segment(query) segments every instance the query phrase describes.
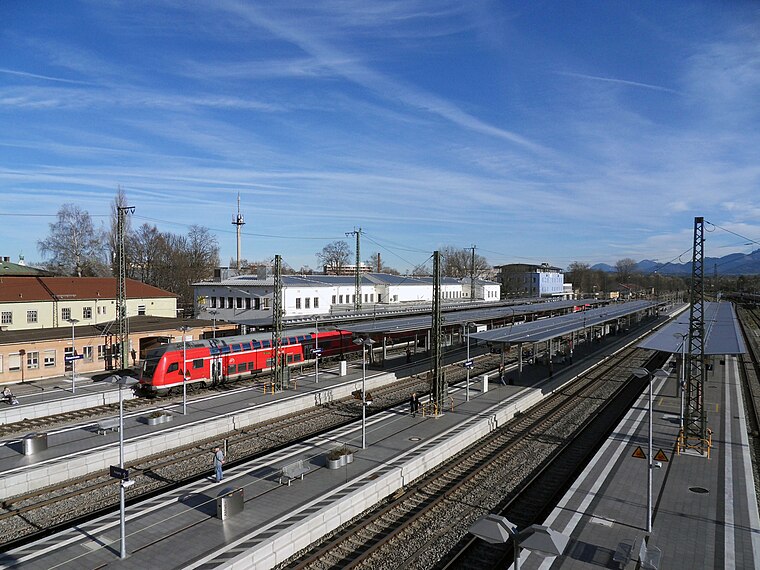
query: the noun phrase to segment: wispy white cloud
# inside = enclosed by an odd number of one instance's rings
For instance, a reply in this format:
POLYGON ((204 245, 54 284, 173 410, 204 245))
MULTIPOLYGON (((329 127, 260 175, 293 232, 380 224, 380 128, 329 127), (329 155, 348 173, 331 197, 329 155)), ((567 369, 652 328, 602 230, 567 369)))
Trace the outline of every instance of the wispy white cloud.
POLYGON ((580 73, 561 71, 556 72, 559 75, 594 81, 598 81, 607 83, 653 90, 677 94, 677 90, 671 88, 634 81, 610 77, 603 77, 584 74, 580 73))
POLYGON ((31 73, 29 72, 0 68, 0 73, 21 77, 33 79, 39 79, 47 81, 67 83, 83 85, 90 85, 90 83, 82 81, 50 76, 31 73))

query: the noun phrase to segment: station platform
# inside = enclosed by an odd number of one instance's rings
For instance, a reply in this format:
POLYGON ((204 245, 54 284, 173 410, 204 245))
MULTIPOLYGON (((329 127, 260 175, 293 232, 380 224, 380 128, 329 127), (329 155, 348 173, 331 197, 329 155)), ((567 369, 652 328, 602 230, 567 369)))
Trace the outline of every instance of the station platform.
POLYGON ((367 449, 361 449, 361 430, 359 422, 271 454, 259 460, 226 469, 222 483, 204 480, 126 508, 127 558, 120 559, 119 512, 0 555, 0 567, 47 568, 271 568, 332 529, 336 528, 486 434, 587 368, 624 345, 636 342, 636 332, 627 337, 612 337, 584 359, 579 352, 574 363, 557 368, 549 379, 547 366, 536 365, 525 368, 520 381, 512 374, 515 385, 502 385, 490 379, 488 392, 484 392, 482 378, 472 382, 470 402, 465 402, 463 386, 452 389, 456 407, 438 418, 411 417, 407 404, 368 417, 366 428, 367 449), (243 493, 244 510, 223 521, 216 517, 218 498, 243 493), (325 454, 342 445, 354 449, 353 461, 336 470, 326 468, 325 454), (299 461, 310 469, 303 478, 281 485, 281 468, 299 461))
POLYGON ((676 444, 680 421, 680 401, 675 374, 654 382, 653 431, 653 454, 661 450, 665 457, 653 471, 653 509, 652 532, 647 534, 647 460, 633 456, 638 447, 648 452, 648 394, 642 396, 543 524, 571 538, 564 555, 546 559, 523 549, 520 567, 524 570, 579 570, 653 568, 640 562, 641 542, 644 537, 651 556, 660 551, 658 568, 691 570, 760 569, 760 520, 736 357, 717 359, 712 370, 707 371, 705 399, 708 426, 712 431, 713 445, 709 459, 689 452, 676 454, 676 444))

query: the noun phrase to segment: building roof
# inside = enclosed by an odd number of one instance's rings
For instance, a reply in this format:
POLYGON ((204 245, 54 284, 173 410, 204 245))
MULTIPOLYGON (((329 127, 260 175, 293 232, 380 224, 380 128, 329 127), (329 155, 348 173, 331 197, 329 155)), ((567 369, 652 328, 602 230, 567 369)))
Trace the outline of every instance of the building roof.
MULTIPOLYGON (((355 284, 355 275, 282 275, 283 285, 291 287, 302 286, 306 287, 327 286, 349 286, 355 284)), ((432 277, 424 277, 384 274, 383 273, 361 273, 360 278, 360 285, 427 285, 432 284, 432 277)), ((207 281, 194 283, 193 286, 215 286, 228 287, 267 286, 271 288, 274 284, 274 280, 271 276, 266 279, 258 279, 253 275, 242 275, 219 281, 207 281)), ((460 284, 458 279, 445 277, 441 279, 443 284, 460 284)))
MULTIPOLYGON (((0 277, 0 302, 21 302, 57 300, 61 301, 68 300, 113 299, 117 298, 117 280, 113 278, 85 277, 16 277, 8 278, 0 277)), ((172 297, 176 299, 177 295, 132 279, 126 279, 126 297, 130 299, 145 298, 172 297)))
POLYGON ((0 278, 5 276, 9 277, 13 276, 17 277, 24 276, 39 276, 52 275, 49 271, 11 262, 6 258, 0 258, 0 278))
MULTIPOLYGON (((186 326, 192 329, 208 329, 212 327, 212 323, 208 320, 194 319, 184 319, 165 317, 143 316, 129 317, 129 334, 152 332, 178 331, 180 326, 186 326)), ((71 339, 71 326, 67 325, 62 327, 5 331, 0 331, 0 346, 28 342, 36 342, 63 339, 71 339)), ((113 321, 108 322, 95 325, 84 325, 76 326, 75 338, 84 338, 103 337, 106 344, 106 337, 117 334, 117 324, 113 321)), ((227 323, 217 321, 217 331, 230 327, 227 323)))
POLYGON ((653 307, 656 303, 649 301, 633 301, 622 303, 615 303, 602 307, 563 315, 547 319, 542 319, 513 326, 507 326, 479 333, 470 334, 472 338, 497 343, 509 343, 542 342, 593 326, 597 326, 653 307))
MULTIPOLYGON (((713 303, 708 301, 705 305, 703 318, 705 335, 704 352, 707 355, 744 354, 746 349, 734 310, 733 305, 728 302, 713 303)), ((688 346, 689 320, 689 311, 684 311, 675 322, 670 323, 644 340, 637 347, 673 353, 682 353, 684 337, 688 346)))

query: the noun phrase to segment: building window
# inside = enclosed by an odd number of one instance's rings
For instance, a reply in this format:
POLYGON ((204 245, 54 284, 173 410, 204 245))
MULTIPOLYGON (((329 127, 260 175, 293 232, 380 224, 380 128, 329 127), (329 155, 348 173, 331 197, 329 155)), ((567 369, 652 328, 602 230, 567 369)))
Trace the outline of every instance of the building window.
POLYGON ((254 298, 254 306, 253 304, 254 310, 260 310, 261 306, 261 299, 257 297, 258 298, 254 298))
POLYGON ((310 307, 310 303, 311 299, 307 297, 307 298, 304 299, 304 303, 305 303, 304 307, 305 309, 309 309, 310 307))
POLYGON ((315 309, 319 308, 319 299, 320 298, 316 297, 314 298, 313 299, 313 306, 315 309))
POLYGON ((252 306, 250 297, 246 297, 245 302, 245 308, 246 310, 250 310, 252 306))
POLYGON ((265 310, 268 310, 270 307, 270 299, 268 298, 263 298, 261 301, 261 308, 265 310))
POLYGON ((295 308, 297 309, 301 309, 301 298, 296 298, 295 301, 295 308))
POLYGON ((85 361, 92 362, 93 360, 93 347, 91 346, 84 346, 82 349, 83 358, 85 361))
POLYGON ((343 295, 340 295, 339 298, 339 304, 343 304, 343 295))
POLYGON ((62 320, 67 321, 71 319, 71 308, 62 308, 61 311, 61 316, 62 320))
POLYGON ((374 293, 370 294, 370 302, 374 302, 374 294, 372 294, 374 293))
POLYGON ((236 308, 241 309, 242 309, 243 305, 243 300, 241 297, 237 297, 236 300, 236 308))
POLYGON ((216 308, 216 297, 210 297, 210 308, 216 308))
POLYGON ((9 354, 9 360, 8 367, 9 371, 16 371, 20 370, 21 366, 21 356, 18 352, 13 354, 9 354))
POLYGON ((364 295, 364 301, 365 303, 368 302, 368 295, 366 292, 364 295))
POLYGON ((146 306, 144 305, 138 305, 137 312, 138 315, 140 316, 144 316, 146 313, 146 306))
POLYGON ((0 357, 0 374, 3 373, 3 358, 1 354, 0 357))
POLYGON ((36 310, 28 310, 27 313, 27 323, 37 323, 38 321, 38 314, 36 310))
POLYGON ((0 316, 0 324, 12 324, 12 312, 8 311, 3 311, 0 316))
POLYGON ((228 309, 232 309, 234 308, 233 303, 233 297, 228 297, 227 300, 227 307, 228 309))
POLYGON ((220 309, 224 309, 225 307, 225 302, 223 297, 219 297, 218 302, 218 306, 220 309))
POLYGON ((83 319, 91 319, 92 317, 92 307, 83 307, 83 313, 82 315, 83 319))
POLYGON ((45 368, 55 367, 56 363, 56 350, 45 350, 43 354, 43 364, 45 368))
POLYGON ((336 295, 332 295, 332 304, 336 304, 336 295))
POLYGON ((27 354, 27 369, 37 369, 39 366, 39 352, 35 351, 28 351, 27 354))
POLYGON ((98 360, 105 360, 106 348, 107 345, 103 344, 104 345, 98 345, 97 350, 97 356, 98 360))

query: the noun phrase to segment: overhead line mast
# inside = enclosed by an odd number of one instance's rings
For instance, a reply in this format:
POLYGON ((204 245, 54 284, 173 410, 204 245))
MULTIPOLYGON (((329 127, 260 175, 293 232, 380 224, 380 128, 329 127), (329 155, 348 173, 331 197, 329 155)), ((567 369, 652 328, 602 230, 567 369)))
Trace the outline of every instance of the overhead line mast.
POLYGON ((695 217, 690 298, 689 333, 689 349, 687 354, 688 364, 688 377, 686 389, 687 401, 687 409, 684 422, 683 448, 697 449, 699 453, 704 454, 707 447, 707 432, 706 417, 703 403, 704 395, 705 376, 704 351, 705 347, 704 310, 704 217, 695 217))
POLYGON ((354 306, 354 310, 359 311, 362 305, 361 298, 361 289, 360 266, 360 236, 363 229, 359 228, 345 234, 348 235, 355 235, 356 240, 355 251, 355 283, 354 306))
POLYGON ((118 325, 118 350, 119 366, 123 369, 127 367, 127 345, 129 332, 128 328, 126 286, 125 228, 125 221, 126 215, 135 211, 135 207, 129 206, 117 206, 117 247, 118 281, 117 304, 116 308, 118 325))
POLYGON ((431 343, 433 351, 431 362, 432 367, 431 388, 431 402, 434 415, 441 415, 443 411, 447 389, 443 371, 443 347, 441 301, 441 275, 440 252, 436 250, 433 254, 433 294, 432 317, 432 336, 431 343))

